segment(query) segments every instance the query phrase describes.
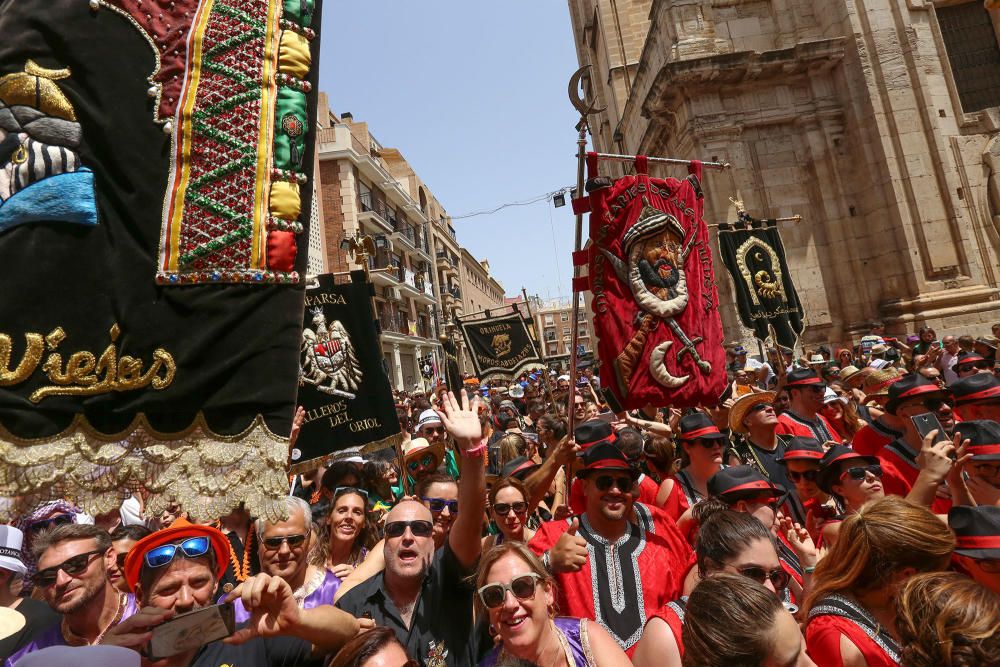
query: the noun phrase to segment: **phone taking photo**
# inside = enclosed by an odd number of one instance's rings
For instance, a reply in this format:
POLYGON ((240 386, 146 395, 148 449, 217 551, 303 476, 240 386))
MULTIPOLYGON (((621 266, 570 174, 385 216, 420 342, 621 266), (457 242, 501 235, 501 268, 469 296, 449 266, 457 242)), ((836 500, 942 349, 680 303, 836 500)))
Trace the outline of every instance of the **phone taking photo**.
POLYGON ((179 615, 153 628, 147 651, 149 660, 154 661, 199 648, 204 645, 232 635, 235 631, 235 611, 231 602, 199 609, 179 615))
POLYGON ((922 439, 926 437, 932 430, 938 430, 938 436, 941 440, 948 437, 936 414, 930 412, 914 415, 911 420, 916 430, 922 439))

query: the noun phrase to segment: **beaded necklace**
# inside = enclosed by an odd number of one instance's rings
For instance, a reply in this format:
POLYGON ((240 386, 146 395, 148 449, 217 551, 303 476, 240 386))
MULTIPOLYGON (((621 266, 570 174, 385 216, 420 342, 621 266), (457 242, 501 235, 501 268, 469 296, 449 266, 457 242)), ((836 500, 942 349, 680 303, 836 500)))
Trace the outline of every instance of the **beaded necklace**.
POLYGON ((251 574, 250 560, 252 549, 252 545, 255 538, 255 528, 252 522, 248 531, 246 540, 243 546, 243 552, 242 565, 236 558, 232 544, 230 544, 229 554, 231 563, 233 567, 234 576, 237 581, 243 583, 251 574))

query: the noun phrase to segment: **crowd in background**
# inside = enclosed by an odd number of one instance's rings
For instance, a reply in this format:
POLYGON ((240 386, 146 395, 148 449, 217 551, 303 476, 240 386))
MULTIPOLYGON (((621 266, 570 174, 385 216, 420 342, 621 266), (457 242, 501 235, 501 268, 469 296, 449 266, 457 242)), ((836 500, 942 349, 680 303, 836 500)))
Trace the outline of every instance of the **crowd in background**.
POLYGON ((505 382, 464 378, 465 386, 394 394, 404 442, 398 450, 341 458, 292 478, 280 517, 253 517, 240 508, 223 517, 201 516, 197 508, 178 506, 150 517, 141 496, 128 497, 117 512, 91 518, 68 500, 45 503, 0 531, 0 654, 8 665, 131 664, 99 647, 121 646, 154 665, 299 665, 440 667, 445 665, 834 666, 979 666, 1000 664, 1000 372, 996 355, 1000 324, 987 333, 939 337, 930 327, 908 336, 890 336, 877 321, 855 346, 748 350, 740 343, 727 344, 728 387, 715 405, 681 409, 657 405, 615 415, 604 400, 600 365, 589 364, 573 374, 542 368, 505 382), (233 636, 164 657, 150 654, 156 628, 180 614, 223 602, 232 604, 237 630, 233 636), (75 647, 60 659, 52 647, 75 647))

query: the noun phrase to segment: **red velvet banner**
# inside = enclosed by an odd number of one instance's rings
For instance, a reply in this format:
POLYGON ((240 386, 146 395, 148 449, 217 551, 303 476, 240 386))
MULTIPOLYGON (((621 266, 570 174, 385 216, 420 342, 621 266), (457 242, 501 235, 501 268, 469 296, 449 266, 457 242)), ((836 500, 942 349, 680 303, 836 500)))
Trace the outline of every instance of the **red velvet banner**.
POLYGON ((610 186, 590 192, 590 215, 589 277, 593 294, 592 307, 603 385, 612 391, 624 407, 715 405, 726 384, 725 357, 713 263, 703 213, 700 163, 692 163, 686 180, 650 178, 645 172, 645 159, 637 159, 637 175, 620 178, 610 186))

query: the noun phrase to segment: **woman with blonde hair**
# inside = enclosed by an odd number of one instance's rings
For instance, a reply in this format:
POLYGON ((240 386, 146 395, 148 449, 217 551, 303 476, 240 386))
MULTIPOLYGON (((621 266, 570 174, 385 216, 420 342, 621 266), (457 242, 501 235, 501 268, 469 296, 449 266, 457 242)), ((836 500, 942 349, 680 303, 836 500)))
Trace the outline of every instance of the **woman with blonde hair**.
POLYGON ((898 667, 901 663, 901 648, 896 629, 897 614, 894 602, 907 579, 918 573, 940 571, 948 567, 955 544, 955 537, 943 522, 928 510, 893 495, 864 505, 841 524, 838 540, 816 568, 805 607, 808 615, 806 638, 810 654, 820 667, 898 667))
POLYGON ((897 626, 903 647, 902 660, 905 667, 977 667, 1000 664, 1000 596, 965 576, 952 572, 919 574, 910 579, 896 600, 897 626))
POLYGON ((626 667, 632 663, 606 630, 592 620, 556 616, 556 594, 555 581, 535 555, 521 542, 507 541, 485 552, 480 562, 476 582, 476 596, 477 610, 488 617, 491 631, 498 640, 498 645, 480 663, 480 667, 532 664, 550 667, 626 667))
POLYGON ((488 496, 489 513, 500 533, 495 535, 491 534, 483 538, 483 552, 496 545, 513 540, 528 543, 536 532, 527 525, 531 511, 528 492, 522 482, 511 477, 499 480, 490 490, 488 496))

